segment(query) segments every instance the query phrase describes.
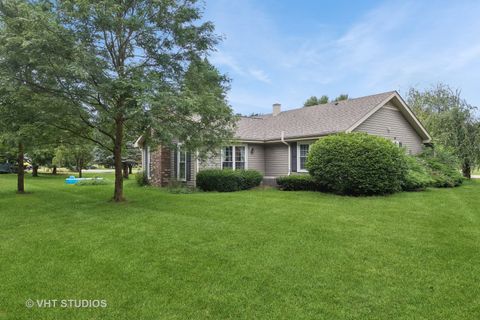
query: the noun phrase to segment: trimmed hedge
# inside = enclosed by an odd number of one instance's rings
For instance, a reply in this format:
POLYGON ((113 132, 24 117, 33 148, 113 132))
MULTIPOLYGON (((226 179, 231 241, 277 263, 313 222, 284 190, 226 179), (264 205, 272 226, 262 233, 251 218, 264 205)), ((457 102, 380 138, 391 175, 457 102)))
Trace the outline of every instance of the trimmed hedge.
POLYGON ((237 170, 235 171, 231 170, 211 169, 200 171, 197 175, 197 185, 201 190, 206 191, 231 192, 250 189, 259 185, 264 177, 257 171, 253 170, 237 170))
POLYGON ((318 184, 326 186, 329 190, 339 194, 362 195, 390 194, 402 190, 402 183, 405 179, 407 172, 406 156, 404 150, 398 147, 390 141, 384 138, 363 133, 343 133, 325 137, 311 145, 306 164, 307 169, 318 184))
POLYGON ((433 185, 434 180, 427 169, 425 163, 422 159, 412 156, 406 156, 407 168, 407 173, 404 180, 402 184, 402 189, 405 191, 419 191, 424 190, 428 187, 433 185))
POLYGON ((243 190, 251 189, 260 185, 263 179, 263 175, 259 172, 255 170, 237 170, 236 173, 239 174, 240 182, 240 189, 243 190))
POLYGON ((302 174, 297 174, 299 175, 294 175, 278 177, 276 181, 280 189, 286 191, 320 191, 323 189, 310 175, 302 174))

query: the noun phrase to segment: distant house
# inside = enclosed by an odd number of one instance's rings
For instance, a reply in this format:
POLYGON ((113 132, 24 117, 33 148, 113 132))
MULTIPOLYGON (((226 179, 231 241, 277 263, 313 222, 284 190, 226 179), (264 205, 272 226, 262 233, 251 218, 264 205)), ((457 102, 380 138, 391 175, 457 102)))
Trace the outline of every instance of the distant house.
POLYGON ((237 123, 234 143, 222 147, 218 155, 202 161, 195 157, 195 152, 175 151, 163 146, 152 148, 143 145, 143 139, 139 138, 136 145, 142 148, 142 163, 148 177, 154 185, 165 186, 173 179, 185 182, 190 185, 195 185, 196 173, 200 170, 208 168, 231 169, 256 169, 264 175, 264 183, 273 184, 276 177, 306 172, 305 163, 310 145, 325 136, 343 132, 362 132, 387 138, 411 154, 422 152, 423 146, 431 141, 431 137, 397 92, 393 91, 379 94, 320 105, 284 111, 282 113, 280 104, 274 104, 271 114, 253 117, 241 117, 237 123))

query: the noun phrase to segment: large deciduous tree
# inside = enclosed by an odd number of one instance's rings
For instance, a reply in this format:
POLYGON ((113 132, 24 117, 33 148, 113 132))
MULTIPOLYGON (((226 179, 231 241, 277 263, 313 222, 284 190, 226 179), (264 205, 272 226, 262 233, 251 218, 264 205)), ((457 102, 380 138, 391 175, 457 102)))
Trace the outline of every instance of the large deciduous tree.
POLYGON ((52 131, 47 128, 42 118, 38 113, 41 109, 37 105, 38 101, 34 100, 31 92, 22 86, 14 86, 10 83, 5 82, 6 79, 0 71, 0 143, 5 147, 16 148, 17 176, 17 193, 25 193, 25 173, 24 169, 25 155, 28 151, 33 153, 37 145, 43 145, 46 141, 50 141, 51 137, 52 131))
POLYGON ((461 162, 464 177, 470 178, 472 169, 479 164, 480 156, 480 129, 475 107, 469 104, 461 96, 460 90, 455 90, 444 84, 441 83, 430 89, 422 91, 412 88, 408 91, 407 100, 408 103, 433 137, 434 143, 442 145, 452 150, 461 162))
POLYGON ((51 113, 52 122, 57 128, 69 131, 96 143, 113 154, 115 170, 115 187, 113 199, 118 202, 124 200, 122 169, 122 150, 125 145, 125 136, 133 140, 137 134, 149 127, 153 133, 152 138, 165 142, 171 141, 175 137, 181 139, 188 148, 196 148, 218 144, 229 135, 233 118, 231 110, 226 102, 224 92, 227 88, 217 70, 205 63, 205 58, 218 42, 212 22, 201 21, 202 11, 196 0, 137 0, 105 0, 23 1, 13 0, 0 5, 2 35, 0 39, 1 52, 0 64, 9 70, 13 77, 40 93, 54 96, 59 102, 55 111, 51 113), (199 89, 203 85, 211 91, 192 90, 185 76, 194 73, 199 89), (27 76, 17 71, 23 68, 30 71, 27 76), (19 60, 18 56, 31 58, 19 60), (87 135, 85 128, 92 129, 87 135))

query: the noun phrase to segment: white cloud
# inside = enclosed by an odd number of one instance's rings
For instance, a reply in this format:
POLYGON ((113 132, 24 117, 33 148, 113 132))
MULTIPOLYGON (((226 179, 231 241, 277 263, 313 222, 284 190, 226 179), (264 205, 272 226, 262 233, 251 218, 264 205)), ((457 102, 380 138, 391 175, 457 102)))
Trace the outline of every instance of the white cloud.
POLYGON ((211 58, 211 62, 215 65, 219 65, 228 67, 230 69, 239 75, 245 75, 245 73, 243 69, 238 63, 235 59, 235 58, 229 55, 224 53, 221 51, 218 51, 214 52, 211 58))
POLYGON ((271 83, 271 81, 269 77, 264 70, 256 68, 251 68, 247 71, 249 71, 249 74, 259 81, 266 83, 271 83))

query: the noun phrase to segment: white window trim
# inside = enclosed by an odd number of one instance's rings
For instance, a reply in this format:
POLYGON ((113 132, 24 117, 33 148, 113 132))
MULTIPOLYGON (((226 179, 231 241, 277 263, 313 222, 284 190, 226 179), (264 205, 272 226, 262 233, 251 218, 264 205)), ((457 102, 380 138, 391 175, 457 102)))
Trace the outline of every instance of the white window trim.
POLYGON ((187 165, 187 151, 181 151, 180 148, 181 145, 180 144, 178 145, 179 149, 177 151, 177 164, 176 168, 177 168, 176 176, 178 181, 187 181, 187 174, 188 170, 187 165), (180 154, 183 152, 185 155, 185 178, 180 179, 180 154))
POLYGON ((235 165, 235 151, 236 147, 244 147, 245 149, 245 165, 244 169, 247 170, 248 168, 248 156, 249 152, 248 145, 246 144, 244 145, 227 145, 222 147, 220 153, 220 168, 223 170, 224 155, 223 150, 226 147, 232 147, 232 151, 233 155, 232 154, 233 159, 232 166, 232 170, 236 170, 235 165))
POLYGON ((309 153, 310 151, 310 147, 312 143, 313 142, 303 142, 301 143, 297 142, 297 172, 308 172, 308 170, 300 168, 300 145, 308 145, 309 147, 309 153))

